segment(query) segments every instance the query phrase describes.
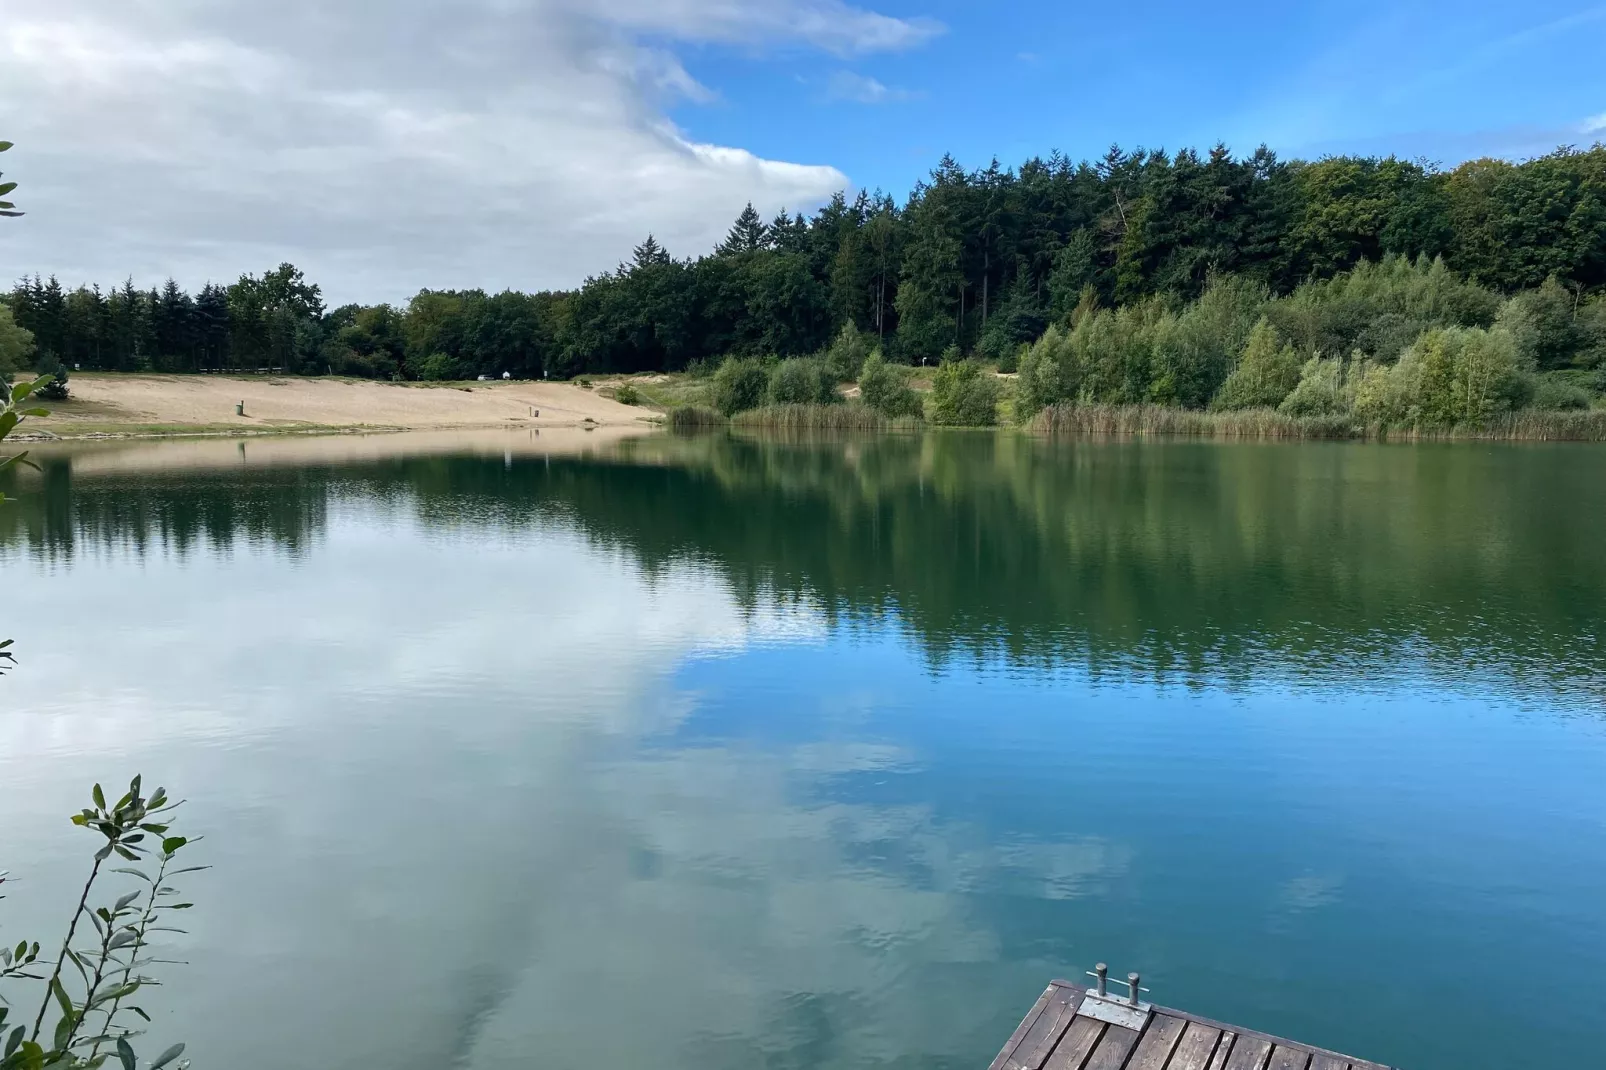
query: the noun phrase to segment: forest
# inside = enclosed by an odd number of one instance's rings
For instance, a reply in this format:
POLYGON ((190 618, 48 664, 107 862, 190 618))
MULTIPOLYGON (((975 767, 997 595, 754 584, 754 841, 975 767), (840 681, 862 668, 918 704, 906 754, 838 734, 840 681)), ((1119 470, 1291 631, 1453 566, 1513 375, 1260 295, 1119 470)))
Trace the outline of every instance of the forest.
MULTIPOLYGON (((80 369, 174 371, 257 369, 398 379, 462 379, 479 375, 568 378, 578 374, 678 370, 727 356, 781 358, 823 353, 846 327, 894 363, 919 364, 965 354, 1011 369, 1024 360, 1021 394, 1027 408, 1073 399, 1206 406, 1245 363, 1228 401, 1285 397, 1311 370, 1309 393, 1357 387, 1368 372, 1356 358, 1386 367, 1417 342, 1453 354, 1499 350, 1489 360, 1586 375, 1606 359, 1606 148, 1598 144, 1518 162, 1482 158, 1445 170, 1420 161, 1347 156, 1285 161, 1263 147, 1250 154, 1111 150, 1101 160, 1074 162, 1059 154, 968 171, 946 156, 901 204, 882 192, 838 195, 809 218, 783 211, 767 223, 749 205, 716 250, 679 259, 648 234, 627 262, 566 292, 423 290, 404 304, 326 306, 319 286, 290 264, 187 292, 172 280, 143 290, 130 280, 107 290, 36 275, 18 281, 0 308, 0 362, 80 369)), ((1386 383, 1370 390, 1386 408, 1386 383)))

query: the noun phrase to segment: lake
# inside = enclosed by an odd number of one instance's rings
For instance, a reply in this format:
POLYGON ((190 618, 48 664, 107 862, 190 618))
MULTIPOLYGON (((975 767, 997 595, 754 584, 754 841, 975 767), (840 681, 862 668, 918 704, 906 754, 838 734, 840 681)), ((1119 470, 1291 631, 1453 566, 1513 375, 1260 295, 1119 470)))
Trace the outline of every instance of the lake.
POLYGON ((1050 977, 1141 970, 1156 1002, 1417 1070, 1591 1064, 1606 1028, 1606 448, 1577 446, 1053 442, 981 432, 802 441, 522 434, 130 444, 49 452, 0 513, 1 636, 16 638, 20 665, 0 683, 0 867, 12 871, 0 939, 55 936, 95 838, 66 824, 96 779, 112 785, 139 771, 184 797, 189 861, 214 867, 181 880, 194 902, 153 997, 150 1052, 182 1038, 199 1067, 468 1068, 639 1066, 677 1068, 984 1067, 1050 977))

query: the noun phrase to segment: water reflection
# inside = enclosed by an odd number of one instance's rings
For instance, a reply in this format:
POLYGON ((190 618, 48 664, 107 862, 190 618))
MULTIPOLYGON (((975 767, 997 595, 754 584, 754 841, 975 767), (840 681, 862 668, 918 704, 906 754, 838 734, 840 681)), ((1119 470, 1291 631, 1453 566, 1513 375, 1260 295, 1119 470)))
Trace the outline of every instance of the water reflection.
POLYGON ((518 531, 557 522, 584 533, 593 545, 625 552, 649 575, 684 560, 711 564, 747 607, 778 598, 820 609, 830 625, 908 628, 935 665, 1005 656, 1021 666, 1077 663, 1097 677, 1162 679, 1203 687, 1273 672, 1344 681, 1429 671, 1449 680, 1566 691, 1589 703, 1601 699, 1606 653, 1597 611, 1605 601, 1606 453, 1573 446, 1551 447, 1050 443, 1024 437, 932 436, 804 443, 658 436, 626 439, 579 458, 526 439, 480 440, 478 456, 427 451, 319 464, 302 447, 293 464, 195 465, 154 471, 52 456, 22 506, 0 516, 0 545, 48 560, 117 548, 178 553, 262 543, 295 555, 321 536, 335 508, 379 509, 438 528, 518 531))
POLYGON ((22 614, 0 625, 23 642, 24 669, 0 685, 0 864, 29 878, 5 904, 6 933, 48 932, 80 858, 61 820, 87 782, 133 768, 185 790, 212 872, 196 880, 192 935, 168 950, 190 962, 160 994, 156 1037, 188 1039, 199 1064, 498 1068, 640 1062, 688 1068, 982 1066, 1047 978, 1101 958, 1142 967, 1171 1003, 1407 1065, 1501 1066, 1575 1059, 1599 1040, 1606 884, 1605 741, 1591 718, 1601 679, 1600 455, 1581 449, 1146 446, 935 436, 801 443, 656 437, 569 448, 507 441, 336 458, 56 457, 0 518, 0 568, 22 614), (1541 961, 1567 995, 1563 1007, 1512 1008, 1506 982, 1541 961), (1414 1000, 1375 982, 1380 962, 1413 970, 1414 1000))

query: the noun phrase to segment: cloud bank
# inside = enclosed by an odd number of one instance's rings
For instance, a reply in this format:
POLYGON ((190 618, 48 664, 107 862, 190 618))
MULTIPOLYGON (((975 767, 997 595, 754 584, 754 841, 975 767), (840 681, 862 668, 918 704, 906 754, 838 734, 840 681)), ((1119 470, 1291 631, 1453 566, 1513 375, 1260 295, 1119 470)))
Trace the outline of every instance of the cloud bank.
POLYGON ((714 99, 675 57, 676 45, 812 48, 840 57, 915 47, 941 29, 932 22, 889 17, 832 0, 480 0, 468 3, 417 0, 381 7, 350 2, 190 3, 12 0, 0 29, 2 135, 18 144, 5 162, 27 216, 6 228, 0 267, 10 277, 37 270, 108 284, 130 273, 143 285, 171 274, 190 286, 293 259, 336 300, 400 300, 423 286, 564 287, 615 264, 650 230, 678 256, 709 248, 748 199, 763 211, 818 202, 849 181, 831 165, 763 159, 741 148, 696 143, 665 117, 673 103, 714 99))

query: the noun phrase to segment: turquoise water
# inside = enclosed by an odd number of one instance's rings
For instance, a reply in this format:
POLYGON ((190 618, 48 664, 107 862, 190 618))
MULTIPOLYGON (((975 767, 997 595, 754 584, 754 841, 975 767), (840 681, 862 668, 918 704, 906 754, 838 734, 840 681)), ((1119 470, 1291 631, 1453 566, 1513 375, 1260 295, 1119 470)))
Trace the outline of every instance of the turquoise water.
POLYGON ((142 772, 190 799, 183 816, 210 871, 184 878, 196 903, 154 998, 151 1051, 183 1038, 198 1066, 489 1067, 633 1064, 700 1068, 984 1066, 1050 977, 1140 969, 1157 1002, 1397 1065, 1428 1069, 1590 1064, 1606 1030, 1606 452, 1585 447, 1066 444, 965 434, 802 443, 656 437, 571 455, 521 437, 418 451, 398 437, 367 460, 278 460, 264 444, 198 462, 180 446, 53 456, 0 517, 0 573, 21 665, 0 682, 0 866, 20 878, 0 905, 0 939, 49 934, 92 845, 64 822, 91 784, 142 772))

